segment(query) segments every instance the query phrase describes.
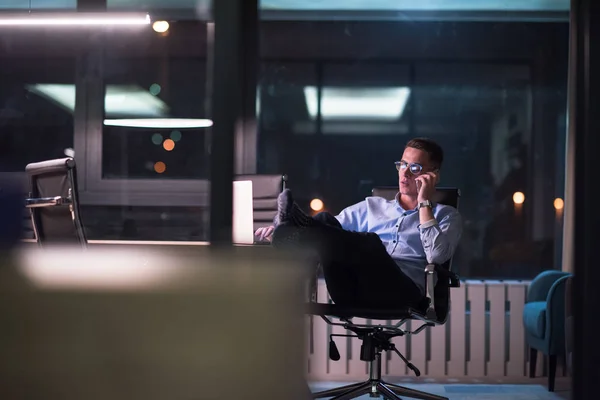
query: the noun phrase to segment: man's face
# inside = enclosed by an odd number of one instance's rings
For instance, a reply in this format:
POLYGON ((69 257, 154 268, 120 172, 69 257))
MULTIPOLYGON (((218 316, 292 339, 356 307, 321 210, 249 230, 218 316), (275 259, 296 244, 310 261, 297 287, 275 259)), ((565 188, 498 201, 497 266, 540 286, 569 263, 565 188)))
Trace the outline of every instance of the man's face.
MULTIPOLYGON (((415 196, 418 194, 415 178, 420 175, 428 172, 432 172, 433 169, 430 162, 429 155, 425 151, 409 147, 405 149, 400 162, 408 164, 407 168, 400 168, 398 172, 399 176, 399 192, 404 195, 415 196), (423 169, 418 173, 411 172, 411 164, 419 164, 423 169)), ((419 167, 413 166, 413 171, 417 170, 419 167)))

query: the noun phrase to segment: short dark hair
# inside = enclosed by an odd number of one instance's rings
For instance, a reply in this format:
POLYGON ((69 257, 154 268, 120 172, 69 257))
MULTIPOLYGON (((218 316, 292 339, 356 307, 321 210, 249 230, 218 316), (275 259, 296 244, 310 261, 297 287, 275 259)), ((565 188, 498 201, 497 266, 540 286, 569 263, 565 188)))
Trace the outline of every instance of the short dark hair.
POLYGON ((431 139, 427 138, 414 138, 409 141, 404 148, 414 148, 423 151, 427 153, 432 164, 437 168, 441 168, 443 162, 444 154, 442 147, 437 143, 431 139))

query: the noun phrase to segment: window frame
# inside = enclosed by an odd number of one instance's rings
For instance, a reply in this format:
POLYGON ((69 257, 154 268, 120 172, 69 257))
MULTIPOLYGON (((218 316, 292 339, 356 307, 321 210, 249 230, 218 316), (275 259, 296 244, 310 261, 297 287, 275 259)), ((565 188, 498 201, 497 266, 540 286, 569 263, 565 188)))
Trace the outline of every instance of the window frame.
MULTIPOLYGON (((147 179, 107 179, 102 177, 102 152, 105 85, 103 67, 105 58, 103 46, 98 41, 90 42, 90 49, 78 60, 76 82, 76 104, 74 114, 75 122, 74 143, 76 158, 83 159, 82 163, 78 164, 78 179, 80 183, 80 200, 83 205, 159 206, 183 206, 210 207, 210 179, 159 180, 147 179)), ((257 144, 258 139, 257 130, 256 101, 258 59, 256 69, 248 68, 244 75, 244 106, 240 116, 235 139, 235 174, 252 174, 256 172, 257 144)), ((214 23, 207 23, 207 97, 212 98, 212 52, 214 40, 214 23)), ((213 132, 212 128, 207 128, 209 137, 213 132)), ((248 51, 248 58, 252 52, 248 51)))

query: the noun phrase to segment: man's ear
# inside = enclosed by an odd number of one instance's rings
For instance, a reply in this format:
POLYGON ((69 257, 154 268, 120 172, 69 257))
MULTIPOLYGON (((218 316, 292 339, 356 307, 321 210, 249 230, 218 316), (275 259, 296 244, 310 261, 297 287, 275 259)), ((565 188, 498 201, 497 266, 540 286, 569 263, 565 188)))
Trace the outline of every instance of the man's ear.
POLYGON ((439 184, 440 180, 440 170, 438 169, 439 170, 435 170, 436 177, 436 181, 435 183, 436 185, 439 184))

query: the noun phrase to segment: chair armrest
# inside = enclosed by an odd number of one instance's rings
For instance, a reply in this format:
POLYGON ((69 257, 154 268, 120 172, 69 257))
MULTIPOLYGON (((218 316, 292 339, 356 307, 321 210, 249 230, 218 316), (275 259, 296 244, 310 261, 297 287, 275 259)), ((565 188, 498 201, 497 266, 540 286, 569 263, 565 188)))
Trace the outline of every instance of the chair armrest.
POLYGON ((425 269, 426 276, 425 287, 427 300, 429 300, 426 312, 426 317, 431 320, 435 320, 437 316, 435 308, 435 275, 437 274, 438 281, 441 280, 447 280, 448 287, 460 287, 460 280, 458 275, 447 269, 439 265, 433 264, 428 264, 425 269))
POLYGON ((461 286, 460 282, 460 278, 459 275, 453 272, 446 269, 439 265, 435 265, 435 270, 438 275, 438 279, 442 278, 443 279, 448 279, 448 286, 452 288, 453 287, 459 287, 461 286))
POLYGON ((561 278, 568 275, 569 273, 555 270, 547 270, 537 275, 530 284, 527 290, 527 303, 531 302, 546 301, 549 293, 553 285, 561 278))
POLYGON ((60 196, 54 196, 56 197, 36 198, 27 198, 25 201, 25 206, 28 208, 34 208, 55 206, 71 204, 71 199, 60 196))
POLYGON ((547 318, 545 338, 548 337, 551 354, 561 354, 564 352, 565 344, 565 307, 566 299, 565 294, 568 279, 570 275, 566 275, 556 280, 549 290, 547 298, 546 318, 547 318))

